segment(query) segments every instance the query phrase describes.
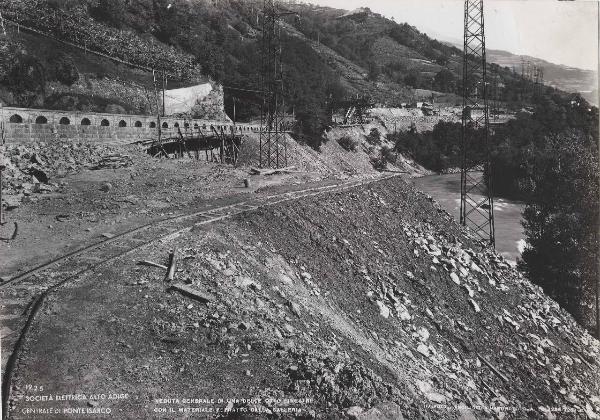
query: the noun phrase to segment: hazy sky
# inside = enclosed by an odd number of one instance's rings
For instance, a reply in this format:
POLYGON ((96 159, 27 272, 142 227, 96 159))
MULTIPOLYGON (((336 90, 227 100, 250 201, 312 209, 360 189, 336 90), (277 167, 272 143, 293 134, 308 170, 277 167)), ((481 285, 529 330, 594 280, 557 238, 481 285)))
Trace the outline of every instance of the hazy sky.
MULTIPOLYGON (((599 4, 598 0, 559 1, 553 0, 484 0, 484 8, 486 29, 486 46, 491 49, 502 49, 513 53, 535 56, 554 63, 594 70, 598 70, 598 16, 599 4)), ((304 0, 304 2, 350 10, 364 6, 389 18, 393 17, 396 22, 407 22, 432 37, 462 44, 464 2, 460 0, 304 0)))

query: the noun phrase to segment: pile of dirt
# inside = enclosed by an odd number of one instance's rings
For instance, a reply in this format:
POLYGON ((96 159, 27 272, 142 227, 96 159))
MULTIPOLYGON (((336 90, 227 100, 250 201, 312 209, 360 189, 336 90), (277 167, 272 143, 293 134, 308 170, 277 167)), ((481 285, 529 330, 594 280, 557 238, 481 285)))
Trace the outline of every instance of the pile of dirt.
POLYGON ((76 173, 84 168, 105 167, 107 162, 111 163, 110 168, 116 165, 119 167, 126 166, 131 162, 131 158, 117 148, 103 145, 63 140, 58 140, 51 143, 40 142, 27 144, 8 144, 0 147, 0 154, 3 158, 6 168, 3 172, 3 199, 5 207, 9 210, 18 207, 24 198, 33 194, 42 194, 58 190, 61 184, 60 178, 76 173))
POLYGON ((554 418, 575 412, 595 419, 600 411, 600 344, 576 324, 572 318, 496 254, 480 244, 431 199, 396 178, 342 192, 330 193, 264 208, 212 225, 201 225, 154 248, 128 256, 127 262, 103 269, 54 296, 35 328, 31 342, 51 342, 54 347, 27 350, 23 366, 44 366, 46 375, 43 379, 33 370, 21 370, 19 380, 26 383, 34 378, 58 393, 71 389, 90 389, 85 377, 62 378, 65 371, 102 372, 102 386, 137 396, 124 403, 111 403, 123 416, 163 407, 152 400, 157 396, 199 395, 209 400, 230 397, 235 401, 198 402, 197 409, 221 409, 232 418, 242 411, 249 418, 304 416, 308 418, 490 418, 554 418), (180 250, 175 281, 196 290, 202 299, 180 295, 163 282, 164 274, 148 267, 135 267, 132 262, 143 258, 166 264, 167 250, 176 247, 180 250), (86 314, 68 309, 79 307, 85 302, 86 314), (82 342, 88 343, 84 351, 72 352, 82 342), (99 361, 98 354, 117 355, 99 361), (115 314, 107 322, 106 313, 115 314))

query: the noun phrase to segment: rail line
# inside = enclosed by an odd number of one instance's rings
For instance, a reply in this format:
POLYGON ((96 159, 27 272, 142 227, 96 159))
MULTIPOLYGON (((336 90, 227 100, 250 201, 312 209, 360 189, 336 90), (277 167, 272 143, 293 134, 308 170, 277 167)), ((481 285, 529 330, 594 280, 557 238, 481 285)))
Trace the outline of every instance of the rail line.
POLYGON ((219 207, 213 207, 190 213, 171 217, 148 223, 115 235, 102 241, 91 244, 43 263, 22 273, 13 276, 0 285, 0 296, 2 304, 0 319, 2 326, 2 419, 8 419, 13 376, 16 368, 20 352, 25 342, 27 333, 46 297, 63 285, 78 278, 87 272, 92 272, 101 266, 127 254, 161 240, 190 230, 195 226, 207 224, 215 222, 264 207, 330 192, 338 192, 399 176, 399 174, 386 174, 373 179, 345 181, 332 184, 275 194, 264 197, 255 198, 219 207), (6 350, 10 351, 5 358, 6 350))

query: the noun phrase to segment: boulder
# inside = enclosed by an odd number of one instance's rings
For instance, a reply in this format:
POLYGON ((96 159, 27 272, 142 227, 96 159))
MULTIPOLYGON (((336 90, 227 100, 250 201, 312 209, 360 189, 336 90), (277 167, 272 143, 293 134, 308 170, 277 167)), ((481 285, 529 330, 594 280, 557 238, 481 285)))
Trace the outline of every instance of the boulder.
POLYGON ((2 196, 6 210, 11 210, 16 208, 20 206, 22 198, 22 195, 10 195, 6 194, 2 196))
POLYGON ((107 192, 111 190, 112 189, 112 185, 109 183, 104 183, 100 188, 101 191, 103 192, 107 192))
POLYGON ((33 176, 39 182, 47 184, 49 179, 49 177, 47 173, 39 167, 35 165, 30 165, 27 170, 27 173, 33 176))

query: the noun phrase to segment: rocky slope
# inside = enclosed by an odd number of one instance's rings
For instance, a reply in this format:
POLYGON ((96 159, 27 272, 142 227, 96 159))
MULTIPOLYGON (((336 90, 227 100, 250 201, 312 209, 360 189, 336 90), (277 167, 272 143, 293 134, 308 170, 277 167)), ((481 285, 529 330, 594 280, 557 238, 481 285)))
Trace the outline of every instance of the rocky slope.
MULTIPOLYGON (((58 393, 75 389, 90 393, 106 389, 128 392, 128 400, 101 402, 121 418, 134 418, 169 407, 214 418, 354 418, 358 419, 479 418, 569 418, 575 414, 597 419, 600 412, 600 346, 564 312, 497 255, 482 247, 430 198, 419 193, 397 177, 342 192, 324 194, 257 210, 217 224, 200 226, 165 241, 159 246, 131 254, 126 260, 84 278, 53 295, 32 332, 31 344, 22 357, 23 366, 36 366, 35 370, 20 369, 19 386, 34 380, 58 393), (162 262, 168 249, 175 246, 181 255, 175 280, 195 290, 200 298, 193 299, 170 291, 160 272, 133 264, 142 258, 162 262), (192 403, 181 401, 185 397, 199 397, 192 403), (85 315, 78 310, 85 301, 85 315)), ((79 407, 79 402, 66 403, 67 407, 79 407)))

